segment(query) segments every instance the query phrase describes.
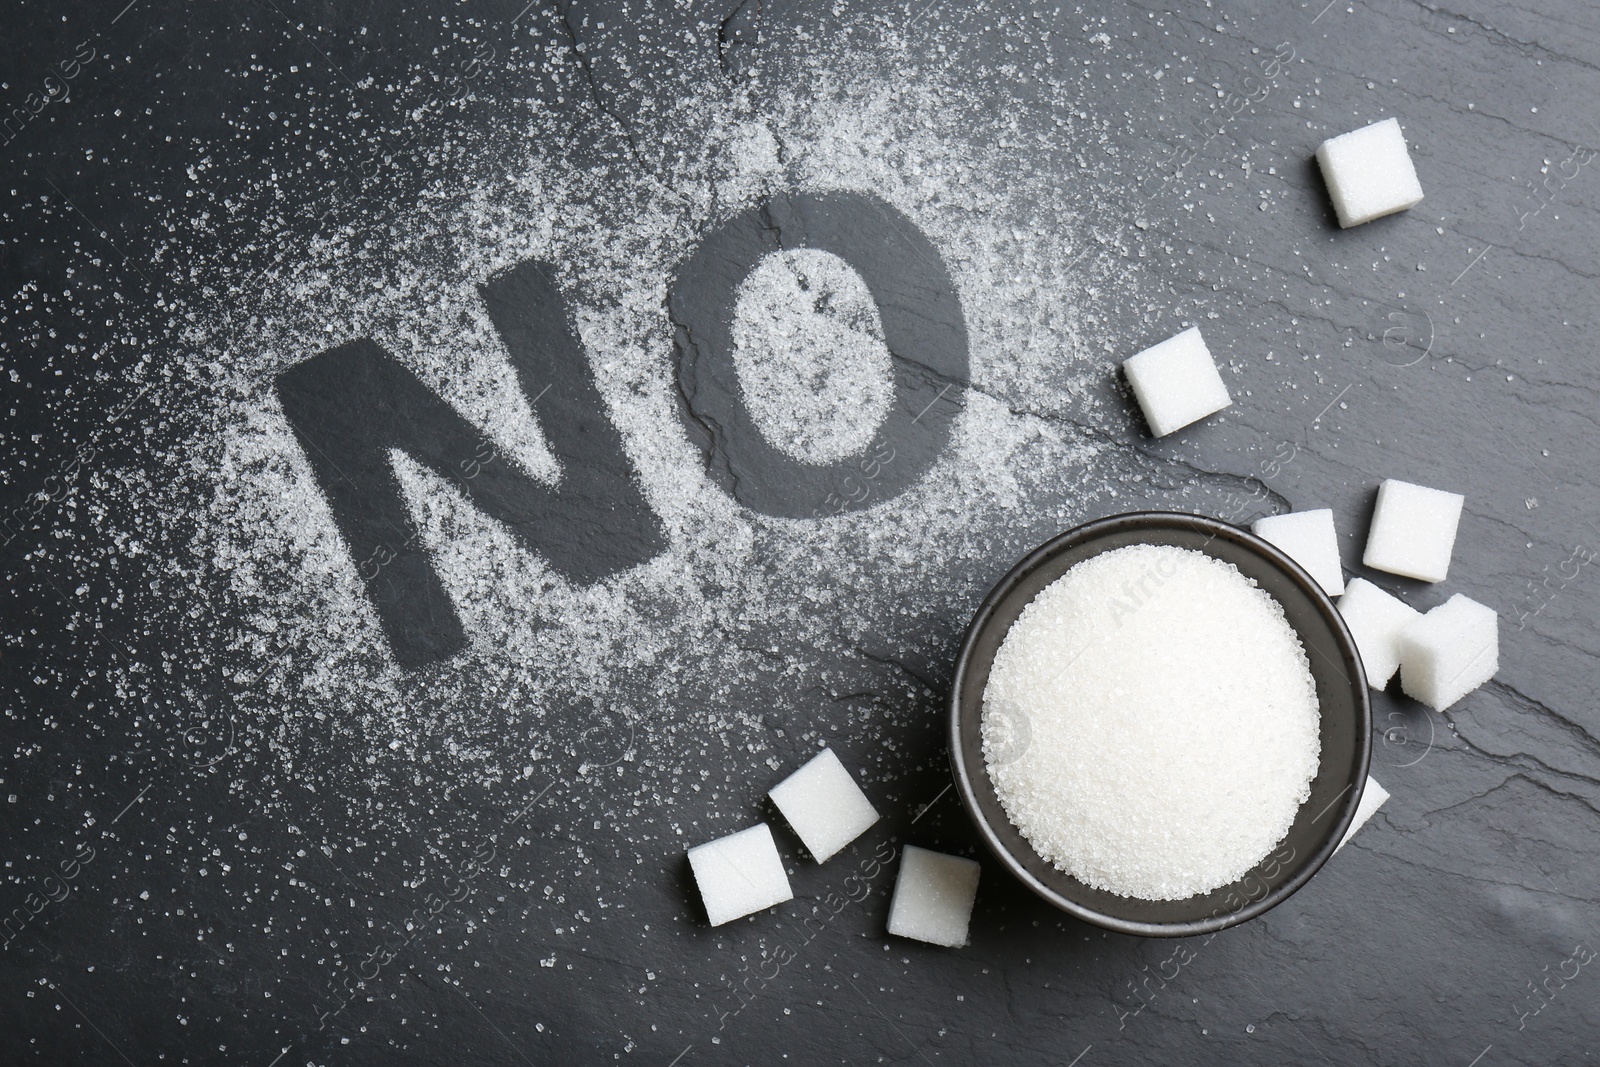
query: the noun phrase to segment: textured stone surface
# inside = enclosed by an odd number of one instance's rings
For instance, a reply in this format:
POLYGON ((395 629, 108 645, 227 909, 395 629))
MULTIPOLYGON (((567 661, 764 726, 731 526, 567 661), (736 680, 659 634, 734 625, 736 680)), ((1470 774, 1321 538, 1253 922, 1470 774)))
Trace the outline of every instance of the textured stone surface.
MULTIPOLYGON (((1543 1064, 1580 1060, 1600 1028, 1600 725, 1594 697, 1600 585, 1587 562, 1600 531, 1600 380, 1592 323, 1600 250, 1592 104, 1600 92, 1600 9, 1571 0, 1531 6, 1222 3, 1175 11, 1148 6, 766 3, 641 15, 641 5, 371 7, 280 3, 216 8, 145 2, 29 6, 9 15, 0 58, 4 111, 29 110, 0 149, 5 511, 30 516, 5 544, 0 913, 24 916, 0 957, 3 1059, 20 1063, 491 1063, 1142 1063, 1543 1064), (178 687, 154 710, 102 681, 129 661, 156 677, 192 656, 188 635, 148 632, 130 604, 150 596, 149 545, 103 532, 142 526, 98 508, 107 480, 147 470, 146 500, 211 489, 207 471, 162 467, 141 390, 184 343, 166 310, 187 286, 185 264, 153 253, 194 189, 223 200, 264 173, 283 174, 282 202, 235 215, 219 207, 192 239, 225 250, 280 232, 288 263, 343 225, 382 236, 387 210, 470 160, 429 155, 448 130, 515 114, 518 94, 543 93, 573 124, 549 152, 646 171, 693 143, 643 143, 634 132, 659 78, 753 83, 752 108, 817 41, 889 27, 918 61, 949 63, 1002 114, 1039 92, 1038 71, 1087 70, 1077 109, 1111 123, 1110 145, 1065 143, 1049 120, 1005 134, 1068 182, 1110 189, 1102 214, 1083 220, 1138 267, 1141 295, 1106 294, 1096 326, 1111 353, 1197 320, 1226 364, 1235 406, 1192 432, 1150 441, 1108 362, 1098 396, 1122 414, 1106 421, 1001 377, 973 383, 1023 417, 1103 445, 1123 480, 1079 506, 1083 517, 1143 507, 1185 507, 1246 522, 1264 513, 1331 505, 1347 560, 1357 560, 1381 477, 1452 487, 1467 497, 1448 582, 1436 588, 1352 567, 1424 611, 1460 591, 1497 609, 1503 621, 1500 675, 1444 714, 1377 692, 1373 772, 1393 796, 1301 892, 1262 918, 1209 938, 1174 944, 1109 935, 1063 917, 986 860, 968 947, 953 951, 886 939, 883 921, 902 843, 978 857, 976 836, 949 791, 941 704, 960 631, 988 585, 1056 526, 1041 488, 986 533, 988 546, 935 575, 938 610, 886 617, 872 637, 814 650, 817 668, 799 684, 779 669, 738 699, 766 711, 763 729, 700 734, 674 728, 677 711, 724 701, 714 679, 686 677, 665 701, 646 686, 547 709, 544 770, 521 778, 530 742, 493 726, 506 709, 486 700, 482 736, 397 736, 386 787, 355 786, 362 708, 328 707, 318 743, 293 752, 311 790, 260 797, 261 752, 234 744, 229 720, 178 687), (815 750, 799 730, 819 730, 870 788, 884 819, 826 866, 803 863, 781 838, 796 900, 716 931, 698 913, 683 846, 754 822, 768 772, 747 746, 759 742, 790 767, 815 750), (1402 114, 1427 199, 1409 212, 1341 233, 1311 155, 1324 137, 1402 114), (635 744, 685 772, 684 797, 667 817, 598 730, 618 700, 650 707, 635 744), (455 744, 482 745, 495 774, 451 784, 415 776, 455 744), (429 100, 480 44, 496 54, 459 107, 429 100), (92 49, 65 98, 46 102, 45 78, 85 42, 92 49), (96 456, 62 496, 45 481, 91 442, 96 456), (372 151, 354 132, 382 127, 389 163, 357 179, 372 151), (569 59, 560 83, 516 64, 547 53, 569 59), (1287 45, 1295 58, 1266 80, 1259 62, 1287 45), (687 795, 703 770, 717 791, 687 795)), ((245 692, 271 657, 240 647, 222 689, 245 692)), ((779 628, 728 634, 754 656, 794 651, 779 628)), ((161 410, 178 414, 210 388, 204 375, 160 390, 161 410)), ((300 700, 292 686, 267 695, 284 709, 300 700)))

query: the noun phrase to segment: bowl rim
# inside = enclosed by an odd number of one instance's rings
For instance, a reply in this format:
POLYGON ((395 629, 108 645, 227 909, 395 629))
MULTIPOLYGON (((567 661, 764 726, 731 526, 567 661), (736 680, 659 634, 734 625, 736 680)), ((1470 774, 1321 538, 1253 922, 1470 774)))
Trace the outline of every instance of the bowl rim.
MULTIPOLYGON (((996 582, 975 612, 963 636, 955 664, 948 701, 948 733, 949 757, 958 795, 989 851, 1022 883, 1052 905, 1085 922, 1112 931, 1145 937, 1180 937, 1215 932, 1253 919, 1283 902, 1311 879, 1338 847, 1354 817, 1370 770, 1371 746, 1371 710, 1367 682, 1357 646, 1332 600, 1311 575, 1285 552, 1245 528, 1206 516, 1174 511, 1150 510, 1123 513, 1092 520, 1053 536, 1024 556, 996 582), (1242 545, 1277 565, 1310 599, 1336 635, 1342 660, 1354 668, 1349 677, 1356 701, 1358 765, 1354 781, 1341 795, 1343 807, 1321 844, 1297 874, 1254 901, 1226 913, 1180 922, 1146 922, 1126 919, 1104 913, 1066 897, 1028 871, 994 831, 979 804, 962 739, 963 706, 961 694, 980 637, 985 634, 1000 603, 1034 570, 1070 547, 1118 530, 1177 526, 1196 529, 1242 545)), ((983 773, 981 752, 975 773, 983 773)))

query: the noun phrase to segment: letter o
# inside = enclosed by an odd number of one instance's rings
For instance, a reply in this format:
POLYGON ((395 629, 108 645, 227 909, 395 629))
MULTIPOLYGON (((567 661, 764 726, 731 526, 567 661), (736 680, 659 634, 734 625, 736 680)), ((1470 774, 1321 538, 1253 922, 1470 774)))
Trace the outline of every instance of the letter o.
POLYGON ((947 445, 970 375, 967 331, 958 293, 936 249, 907 216, 874 195, 852 192, 808 193, 781 193, 717 226, 679 268, 668 294, 668 310, 675 329, 680 410, 691 438, 703 455, 709 477, 749 509, 777 517, 813 517, 820 509, 832 514, 868 507, 908 489, 929 470, 947 445), (796 459, 767 442, 742 398, 734 357, 733 322, 739 285, 766 254, 795 249, 817 249, 838 256, 861 276, 876 304, 892 366, 893 394, 890 411, 865 450, 834 463, 814 464, 796 459), (847 477, 862 481, 861 456, 892 456, 871 479, 873 490, 858 497, 848 495, 847 477))

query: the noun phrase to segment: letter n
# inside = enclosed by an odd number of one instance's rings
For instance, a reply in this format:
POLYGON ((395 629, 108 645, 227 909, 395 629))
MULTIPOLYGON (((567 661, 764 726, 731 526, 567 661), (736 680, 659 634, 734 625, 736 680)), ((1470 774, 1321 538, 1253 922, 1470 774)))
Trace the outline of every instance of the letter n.
POLYGON ((398 449, 453 483, 484 514, 504 524, 522 545, 574 582, 587 583, 654 557, 665 545, 662 527, 643 499, 581 347, 568 323, 560 290, 543 264, 529 261, 493 277, 479 291, 561 472, 554 487, 524 472, 507 458, 476 464, 483 435, 371 339, 361 339, 330 349, 279 374, 275 387, 285 413, 355 561, 385 559, 367 586, 391 650, 401 664, 409 668, 446 658, 466 644, 462 625, 424 545, 418 544, 388 451, 398 449))

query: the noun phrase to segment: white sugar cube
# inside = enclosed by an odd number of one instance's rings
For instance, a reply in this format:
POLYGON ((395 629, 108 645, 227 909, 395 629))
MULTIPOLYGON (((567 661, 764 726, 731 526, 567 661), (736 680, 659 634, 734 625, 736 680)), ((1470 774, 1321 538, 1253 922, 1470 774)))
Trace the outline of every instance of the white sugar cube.
POLYGON ((763 823, 690 849, 688 855, 696 883, 701 893, 711 925, 716 926, 791 899, 793 895, 769 827, 763 823))
POLYGON ((1364 789, 1352 822, 1336 847, 1335 853, 1362 827, 1391 795, 1374 779, 1369 776, 1366 780, 1364 789))
POLYGON ((1405 693, 1440 712, 1494 676, 1498 668, 1498 630, 1496 611, 1459 593, 1404 629, 1399 639, 1401 685, 1405 693))
POLYGON ((1197 327, 1188 329, 1135 355, 1124 362, 1123 368, 1154 436, 1163 436, 1229 406, 1231 398, 1197 327))
POLYGON ((825 749, 772 789, 768 795, 818 863, 826 861, 878 821, 879 815, 833 751, 825 749))
POLYGON ((967 944, 969 923, 981 868, 976 861, 907 845, 903 851, 890 908, 888 933, 948 947, 959 947, 967 944))
POLYGON ((1424 197, 1398 120, 1390 118, 1323 142, 1317 152, 1317 157, 1341 227, 1348 228, 1412 207, 1424 197))
POLYGON ((1380 690, 1386 687, 1399 667, 1399 637, 1402 631, 1422 617, 1421 613, 1377 586, 1361 578, 1353 578, 1338 603, 1338 608, 1358 647, 1369 685, 1380 690))
POLYGON ((1363 559, 1366 566, 1422 581, 1437 582, 1446 579, 1464 500, 1461 495, 1390 479, 1381 483, 1363 559))
POLYGON ((1303 567, 1329 596, 1339 596, 1345 588, 1332 509, 1320 509, 1265 517, 1252 524, 1252 532, 1282 550, 1303 567))

